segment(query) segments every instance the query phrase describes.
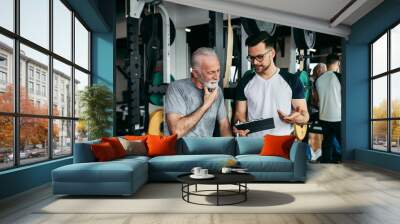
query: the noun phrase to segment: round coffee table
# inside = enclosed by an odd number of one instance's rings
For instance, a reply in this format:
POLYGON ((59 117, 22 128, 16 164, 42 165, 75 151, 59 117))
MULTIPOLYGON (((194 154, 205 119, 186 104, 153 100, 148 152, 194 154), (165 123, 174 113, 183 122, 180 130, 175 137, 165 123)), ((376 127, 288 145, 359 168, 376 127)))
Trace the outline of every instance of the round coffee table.
POLYGON ((219 173, 213 174, 215 177, 211 179, 194 179, 190 177, 191 173, 179 175, 177 178, 182 184, 182 199, 187 202, 190 203, 202 205, 217 205, 217 206, 238 204, 247 200, 247 193, 249 190, 246 184, 253 181, 256 179, 253 175, 246 173, 231 173, 225 174, 219 173), (216 197, 216 204, 206 204, 194 202, 190 200, 190 196, 216 197), (221 197, 231 197, 234 196, 240 196, 239 200, 229 203, 221 203, 221 197), (215 185, 217 189, 209 190, 198 190, 197 185, 215 185), (220 189, 220 185, 234 185, 238 186, 237 190, 228 190, 220 189), (190 186, 194 186, 192 185, 196 186, 194 191, 190 191, 190 186), (210 192, 214 192, 216 194, 205 194, 210 192))

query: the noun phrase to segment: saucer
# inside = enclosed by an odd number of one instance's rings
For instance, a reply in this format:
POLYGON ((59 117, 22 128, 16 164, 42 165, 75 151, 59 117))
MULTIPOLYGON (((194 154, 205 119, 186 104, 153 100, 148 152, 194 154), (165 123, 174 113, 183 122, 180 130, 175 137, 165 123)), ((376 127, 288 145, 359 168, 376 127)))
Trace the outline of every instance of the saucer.
POLYGON ((215 177, 215 176, 211 174, 203 175, 196 175, 192 174, 191 176, 190 174, 190 178, 197 179, 210 179, 215 177))

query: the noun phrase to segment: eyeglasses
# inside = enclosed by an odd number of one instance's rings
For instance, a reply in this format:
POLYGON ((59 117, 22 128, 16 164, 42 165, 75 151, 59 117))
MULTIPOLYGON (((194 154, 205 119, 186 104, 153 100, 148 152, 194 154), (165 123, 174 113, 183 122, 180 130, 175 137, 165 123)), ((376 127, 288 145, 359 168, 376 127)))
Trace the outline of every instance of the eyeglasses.
POLYGON ((262 62, 264 59, 265 55, 271 51, 271 49, 267 50, 264 54, 257 55, 255 56, 251 56, 249 54, 246 58, 249 62, 253 62, 254 59, 258 61, 258 62, 262 62))

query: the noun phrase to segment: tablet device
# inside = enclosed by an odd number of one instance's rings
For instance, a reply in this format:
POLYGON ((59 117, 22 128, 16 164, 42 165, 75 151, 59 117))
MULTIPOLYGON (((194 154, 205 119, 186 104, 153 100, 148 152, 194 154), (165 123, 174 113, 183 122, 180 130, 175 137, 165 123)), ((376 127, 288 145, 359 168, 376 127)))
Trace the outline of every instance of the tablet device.
POLYGON ((268 118, 264 119, 261 119, 248 122, 246 122, 235 125, 236 128, 240 130, 244 130, 248 129, 250 132, 248 133, 252 133, 265 130, 271 129, 275 128, 274 121, 274 119, 272 118, 268 118))

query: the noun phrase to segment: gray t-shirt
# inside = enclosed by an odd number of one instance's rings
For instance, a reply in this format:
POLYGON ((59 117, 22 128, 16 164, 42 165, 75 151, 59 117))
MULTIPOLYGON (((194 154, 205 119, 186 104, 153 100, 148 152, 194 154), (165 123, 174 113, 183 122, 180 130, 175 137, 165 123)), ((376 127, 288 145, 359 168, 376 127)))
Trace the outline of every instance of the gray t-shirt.
MULTIPOLYGON (((168 88, 166 93, 165 104, 165 114, 172 113, 180 114, 185 116, 190 114, 197 110, 203 103, 204 90, 196 88, 194 84, 190 78, 186 79, 178 80, 170 84, 168 88)), ((220 121, 221 120, 227 117, 222 90, 218 86, 218 97, 213 104, 203 116, 198 123, 194 126, 192 130, 185 135, 185 137, 194 136, 201 137, 212 136, 215 126, 216 120, 220 121)), ((164 132, 167 136, 170 134, 168 129, 167 122, 164 122, 164 132)))

